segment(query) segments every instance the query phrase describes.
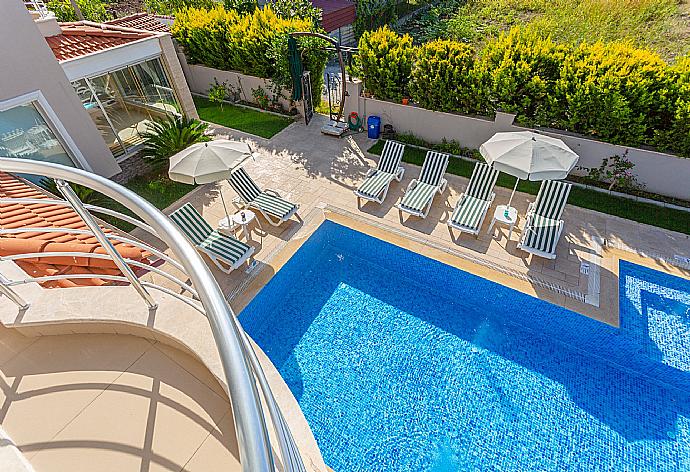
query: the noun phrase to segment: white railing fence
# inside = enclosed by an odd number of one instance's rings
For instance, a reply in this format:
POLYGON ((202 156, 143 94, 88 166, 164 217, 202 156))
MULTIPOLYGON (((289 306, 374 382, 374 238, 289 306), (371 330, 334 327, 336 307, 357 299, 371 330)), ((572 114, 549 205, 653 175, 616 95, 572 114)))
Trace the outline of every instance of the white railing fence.
POLYGON ((162 292, 191 306, 207 317, 219 352, 233 410, 242 467, 245 472, 275 472, 278 463, 282 464, 282 470, 300 472, 306 470, 293 436, 277 404, 249 339, 223 295, 213 275, 196 250, 169 218, 135 193, 105 178, 80 170, 59 165, 22 159, 0 157, 0 171, 45 176, 54 179, 63 199, 0 198, 0 205, 15 204, 38 204, 72 208, 88 229, 78 229, 63 227, 34 227, 0 228, 0 236, 25 233, 56 233, 94 236, 105 250, 106 254, 96 254, 88 252, 41 252, 16 254, 0 257, 0 261, 17 261, 37 258, 68 257, 107 259, 112 261, 123 275, 101 274, 66 274, 10 279, 0 274, 0 296, 4 295, 22 310, 29 310, 31 301, 23 299, 16 289, 20 285, 68 279, 96 278, 130 284, 150 310, 159 309, 152 292, 162 292), (170 249, 167 254, 137 239, 112 232, 106 232, 92 213, 99 213, 117 217, 132 224, 156 237, 170 249), (113 210, 82 203, 68 182, 87 186, 117 201, 138 216, 140 220, 113 210), (164 261, 163 265, 124 258, 112 244, 117 241, 141 249, 164 261), (180 291, 141 280, 135 274, 134 268, 147 270, 163 277, 180 291), (275 457, 268 433, 272 430, 276 438, 279 457, 275 457), (164 270, 167 265, 185 274, 187 281, 164 270), (264 405, 269 412, 265 416, 264 405))
POLYGON ((42 0, 22 0, 22 2, 29 11, 34 11, 38 13, 41 18, 46 18, 51 16, 52 14, 48 9, 44 1, 42 0))

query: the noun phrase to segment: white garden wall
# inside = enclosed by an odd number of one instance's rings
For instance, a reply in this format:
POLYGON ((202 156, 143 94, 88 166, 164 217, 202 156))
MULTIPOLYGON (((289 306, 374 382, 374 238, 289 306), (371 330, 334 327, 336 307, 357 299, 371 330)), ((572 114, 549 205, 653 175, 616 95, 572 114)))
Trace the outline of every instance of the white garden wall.
MULTIPOLYGON (((345 117, 354 110, 365 120, 368 115, 380 115, 383 124, 391 124, 397 132, 410 133, 429 142, 440 142, 444 139, 458 141, 462 146, 476 149, 497 132, 520 131, 529 129, 513 125, 514 115, 499 112, 494 119, 473 117, 427 110, 419 107, 392 103, 362 96, 362 81, 347 82, 348 97, 346 101, 345 117)), ((598 167, 604 158, 616 155, 621 155, 627 150, 627 158, 635 164, 633 171, 644 185, 647 191, 671 197, 690 200, 690 159, 681 158, 668 154, 623 146, 614 145, 555 130, 537 129, 538 132, 561 139, 581 157, 577 165, 584 167, 598 167)), ((576 175, 584 172, 575 170, 576 175)))
MULTIPOLYGON (((248 103, 257 104, 257 102, 252 95, 252 90, 261 87, 267 93, 269 97, 273 96, 271 89, 272 83, 271 79, 266 79, 243 74, 238 72, 226 71, 210 68, 205 66, 188 63, 183 53, 178 50, 178 56, 189 87, 192 93, 207 95, 210 87, 214 85, 216 80, 220 83, 227 82, 228 85, 241 91, 240 95, 242 100, 248 103)), ((286 112, 290 107, 290 99, 280 98, 279 102, 286 112)), ((284 97, 290 97, 290 91, 283 91, 284 97)), ((302 111, 298 106, 298 111, 302 111)))

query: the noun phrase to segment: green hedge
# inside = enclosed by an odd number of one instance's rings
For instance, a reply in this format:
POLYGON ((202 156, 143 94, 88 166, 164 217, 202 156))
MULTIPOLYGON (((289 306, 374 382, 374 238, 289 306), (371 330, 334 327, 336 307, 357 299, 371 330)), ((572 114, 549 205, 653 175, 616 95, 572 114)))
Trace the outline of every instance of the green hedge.
MULTIPOLYGON (((234 71, 258 77, 269 78, 282 87, 291 88, 287 47, 288 33, 298 31, 317 31, 311 20, 295 18, 279 18, 268 5, 261 9, 256 9, 250 13, 240 13, 217 6, 209 10, 190 8, 178 12, 171 32, 183 47, 190 62, 221 70, 234 71)), ((312 88, 315 102, 320 99, 320 92, 323 82, 323 73, 328 56, 326 52, 317 49, 318 41, 311 38, 299 38, 298 40, 305 68, 311 71, 312 88)))
POLYGON ((460 110, 471 111, 477 111, 477 94, 480 90, 474 76, 470 73, 475 68, 475 49, 466 44, 444 40, 438 40, 424 44, 418 51, 416 64, 412 70, 409 90, 411 96, 415 97, 418 104, 423 107, 449 112, 460 110))
POLYGON ((415 50, 412 44, 412 38, 408 35, 400 36, 385 26, 375 31, 368 31, 363 33, 359 42, 359 53, 357 57, 356 69, 358 74, 365 82, 368 90, 372 91, 376 96, 384 100, 400 101, 403 97, 408 95, 407 89, 410 78, 415 50))
POLYGON ((488 42, 482 50, 475 52, 467 44, 450 41, 435 41, 419 47, 413 46, 409 36, 400 36, 385 28, 361 36, 358 66, 367 91, 380 99, 397 101, 407 96, 424 108, 456 113, 490 115, 499 110, 516 114, 518 122, 526 125, 551 127, 579 133, 617 144, 633 146, 650 145, 662 150, 690 158, 690 57, 683 57, 671 66, 652 52, 621 42, 586 44, 572 46, 555 43, 532 29, 515 28, 488 42))

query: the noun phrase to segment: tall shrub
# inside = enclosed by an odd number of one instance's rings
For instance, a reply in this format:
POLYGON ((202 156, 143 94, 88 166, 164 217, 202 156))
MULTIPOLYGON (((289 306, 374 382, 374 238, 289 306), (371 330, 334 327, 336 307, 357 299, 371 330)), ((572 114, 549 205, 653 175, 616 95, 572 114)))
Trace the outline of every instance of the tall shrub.
POLYGON ((359 52, 357 62, 358 73, 365 82, 366 90, 372 93, 377 99, 399 101, 408 94, 408 83, 410 78, 415 48, 412 44, 412 38, 408 35, 400 36, 385 26, 375 31, 367 31, 361 37, 359 43, 359 52))
POLYGON ((478 81, 483 84, 484 89, 480 97, 486 97, 485 112, 492 113, 498 110, 516 114, 521 122, 530 124, 549 125, 553 116, 559 112, 558 105, 552 92, 555 82, 559 79, 561 64, 568 51, 567 46, 559 45, 533 31, 514 27, 508 32, 500 35, 496 40, 489 42, 482 52, 475 74, 478 81))
POLYGON ((627 43, 581 44, 566 57, 561 68, 561 76, 556 85, 555 94, 563 106, 557 117, 556 126, 594 136, 607 141, 634 146, 653 142, 654 130, 668 128, 673 116, 672 105, 668 96, 671 76, 666 63, 656 54, 646 50, 638 49, 627 43))
POLYGON ((480 107, 481 100, 478 100, 482 92, 477 83, 475 71, 475 53, 474 48, 466 44, 445 40, 437 40, 425 44, 418 49, 417 59, 411 72, 410 93, 413 100, 421 106, 425 108, 449 112, 476 113, 480 107))
MULTIPOLYGON (((217 6, 209 10, 191 8, 180 11, 172 28, 173 35, 183 47, 190 62, 222 70, 235 71, 254 76, 273 79, 276 83, 288 87, 290 86, 287 58, 287 41, 288 33, 298 31, 319 31, 310 19, 290 18, 280 18, 268 4, 262 9, 256 9, 252 12, 243 14, 217 6)), ((314 47, 314 41, 302 38, 297 41, 302 46, 303 64, 311 71, 312 85, 315 101, 320 98, 320 92, 323 81, 323 72, 327 58, 324 52, 314 47)))
POLYGON ((685 156, 690 157, 690 54, 678 60, 676 64, 671 68, 672 80, 671 79, 672 87, 673 115, 671 124, 668 131, 663 130, 659 130, 657 137, 657 145, 663 149, 667 149, 678 153, 685 156))

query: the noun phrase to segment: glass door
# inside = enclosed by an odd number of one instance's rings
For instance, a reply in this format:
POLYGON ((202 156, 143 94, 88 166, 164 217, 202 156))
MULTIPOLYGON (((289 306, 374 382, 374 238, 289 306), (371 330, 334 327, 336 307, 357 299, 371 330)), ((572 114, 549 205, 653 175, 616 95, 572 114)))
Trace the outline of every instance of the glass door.
POLYGON ((141 135, 152 121, 171 115, 180 116, 180 108, 163 66, 159 58, 155 58, 95 77, 82 79, 72 82, 75 90, 82 100, 82 104, 92 118, 116 158, 127 154, 144 141, 141 135))

